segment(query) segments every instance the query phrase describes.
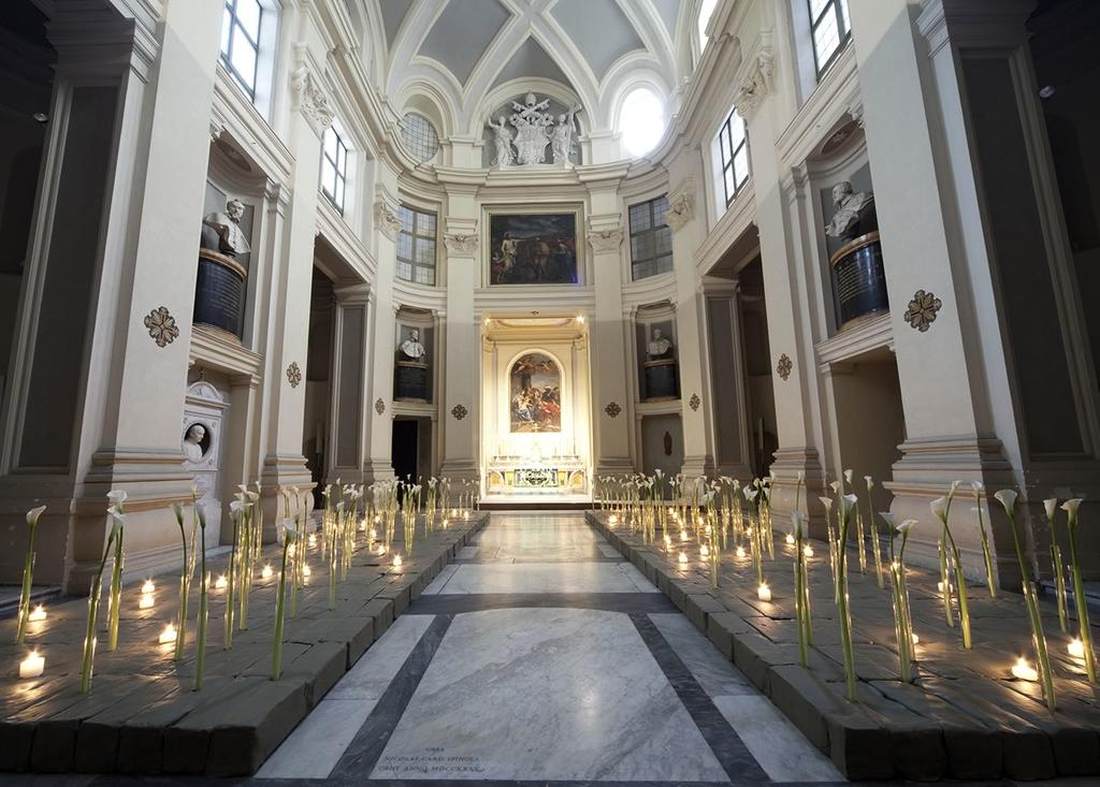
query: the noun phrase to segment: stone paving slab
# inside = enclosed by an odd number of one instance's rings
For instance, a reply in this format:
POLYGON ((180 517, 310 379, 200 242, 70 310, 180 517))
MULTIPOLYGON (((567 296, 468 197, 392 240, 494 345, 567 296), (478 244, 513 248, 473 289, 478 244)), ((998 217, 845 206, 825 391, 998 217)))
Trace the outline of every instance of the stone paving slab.
POLYGON ((1100 697, 1084 678, 1082 666, 1067 655, 1054 604, 1043 601, 1043 621, 1055 675, 1058 709, 1052 714, 1046 709, 1039 684, 1013 679, 1009 671, 1018 654, 1030 652, 1030 629, 1021 595, 1006 593, 991 599, 984 587, 969 585, 974 649, 963 650, 958 625, 948 629, 936 586, 939 575, 912 568, 908 573, 915 630, 920 637, 914 684, 899 679, 890 591, 878 589, 871 575, 860 574, 854 549, 850 556, 850 590, 856 670, 859 680, 856 703, 848 702, 826 545, 815 542, 810 578, 815 638, 807 669, 800 665, 793 601, 792 548, 776 543, 774 560, 765 560, 765 574, 773 595, 771 602, 759 602, 751 560, 734 558, 732 547, 723 555, 717 590, 711 587, 709 563, 699 558, 699 545, 673 532, 674 545, 668 554, 660 543, 648 544, 625 523, 610 527, 605 511, 587 512, 586 520, 648 578, 850 779, 1030 779, 1100 775, 1100 697), (677 561, 681 550, 690 557, 686 566, 677 561))
MULTIPOLYGON (((232 649, 224 649, 224 592, 211 591, 204 687, 193 692, 196 591, 191 599, 186 658, 174 663, 171 646, 156 643, 164 624, 177 618, 178 573, 156 577, 156 608, 139 611, 140 583, 124 588, 118 650, 107 653, 105 632, 101 630, 91 693, 79 694, 79 673, 87 600, 71 599, 49 604, 47 622, 33 625, 25 646, 14 646, 14 619, 0 625, 0 740, 0 771, 172 774, 234 776, 251 774, 373 643, 488 521, 488 513, 478 513, 465 522, 452 518, 447 528, 425 533, 421 523, 411 556, 406 552, 398 526, 394 548, 403 555, 403 567, 395 571, 390 554, 380 557, 359 544, 346 580, 337 583, 336 608, 329 610, 328 574, 318 550, 310 551, 311 578, 299 594, 296 615, 286 619, 282 678, 271 680, 276 580, 256 579, 250 599, 247 630, 235 631, 232 649), (19 681, 17 663, 34 647, 47 658, 43 677, 19 681)), ((272 544, 258 563, 278 566, 282 549, 272 544)), ((226 567, 224 556, 206 562, 215 577, 226 567)))

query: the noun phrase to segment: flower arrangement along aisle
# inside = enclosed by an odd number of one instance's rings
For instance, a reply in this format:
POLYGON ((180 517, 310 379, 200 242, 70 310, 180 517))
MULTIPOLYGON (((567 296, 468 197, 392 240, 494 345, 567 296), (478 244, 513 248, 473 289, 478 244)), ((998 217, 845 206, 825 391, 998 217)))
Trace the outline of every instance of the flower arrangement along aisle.
POLYGON ((15 640, 17 644, 22 644, 24 640, 28 621, 31 612, 30 603, 34 568, 36 555, 35 551, 36 533, 39 520, 47 506, 43 505, 27 511, 25 518, 29 530, 28 535, 27 551, 25 556, 20 598, 17 614, 17 630, 15 640))

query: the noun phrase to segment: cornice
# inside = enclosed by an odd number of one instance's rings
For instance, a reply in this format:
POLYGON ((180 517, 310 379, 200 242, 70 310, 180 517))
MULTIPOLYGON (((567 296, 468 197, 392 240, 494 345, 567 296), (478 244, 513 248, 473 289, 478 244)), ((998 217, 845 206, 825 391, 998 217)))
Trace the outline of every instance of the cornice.
POLYGON ((757 216, 754 183, 750 178, 735 199, 712 228, 695 252, 695 265, 700 276, 706 275, 722 258, 730 248, 756 221, 757 216))
POLYGON ((854 119, 856 115, 861 115, 862 104, 854 46, 849 43, 823 77, 821 81, 800 108, 786 128, 780 133, 776 141, 777 154, 781 163, 788 168, 806 161, 835 129, 842 117, 847 114, 854 119))

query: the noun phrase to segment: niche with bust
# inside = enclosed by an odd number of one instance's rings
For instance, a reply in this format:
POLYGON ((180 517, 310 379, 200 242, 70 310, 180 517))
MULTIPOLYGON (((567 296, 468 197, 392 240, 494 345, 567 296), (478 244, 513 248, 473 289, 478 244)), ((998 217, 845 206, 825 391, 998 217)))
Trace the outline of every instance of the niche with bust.
POLYGON ((194 421, 185 430, 181 447, 186 461, 193 463, 201 463, 210 451, 212 440, 211 432, 208 426, 200 421, 194 421))
POLYGON ((194 323, 211 326, 229 334, 238 341, 242 338, 246 287, 251 249, 249 238, 251 233, 253 208, 238 199, 229 197, 219 189, 208 183, 206 199, 206 211, 201 222, 199 262, 194 309, 194 323))
POLYGON ((395 399, 404 401, 421 402, 430 402, 432 398, 432 347, 433 331, 431 325, 426 325, 419 322, 398 322, 395 368, 395 399))
POLYGON ((824 231, 829 258, 835 320, 838 329, 849 327, 861 318, 886 312, 889 308, 883 262, 869 168, 865 165, 848 178, 821 190, 822 212, 825 222, 824 231))
POLYGON ((636 327, 638 354, 640 369, 640 392, 642 401, 659 401, 679 398, 678 377, 678 369, 675 336, 675 323, 671 314, 659 312, 647 318, 640 311, 636 327))

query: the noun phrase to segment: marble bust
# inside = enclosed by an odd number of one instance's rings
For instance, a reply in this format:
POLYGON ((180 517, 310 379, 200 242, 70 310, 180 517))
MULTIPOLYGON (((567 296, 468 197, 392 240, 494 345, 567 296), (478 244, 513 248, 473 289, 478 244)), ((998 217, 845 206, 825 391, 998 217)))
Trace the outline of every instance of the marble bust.
POLYGON ((204 248, 212 249, 232 257, 244 256, 250 252, 250 245, 239 223, 243 215, 245 207, 243 203, 236 199, 229 199, 223 211, 212 212, 204 217, 203 224, 202 244, 204 248))
POLYGON ((659 328, 653 328, 650 340, 647 346, 647 356, 652 360, 664 358, 668 356, 672 348, 672 342, 663 336, 663 331, 659 328))
POLYGON ((202 443, 206 436, 206 429, 204 425, 200 423, 194 423, 188 428, 182 445, 182 449, 186 459, 192 462, 198 462, 202 460, 205 452, 202 443))
POLYGON ((857 235, 861 221, 873 202, 873 194, 869 192, 855 192, 852 183, 848 181, 844 181, 833 187, 833 199, 836 210, 832 219, 824 229, 827 236, 844 240, 848 240, 857 235))
POLYGON ((426 351, 424 346, 420 341, 420 334, 419 330, 414 328, 410 330, 409 337, 401 343, 400 348, 402 354, 405 359, 416 362, 422 362, 426 351))

